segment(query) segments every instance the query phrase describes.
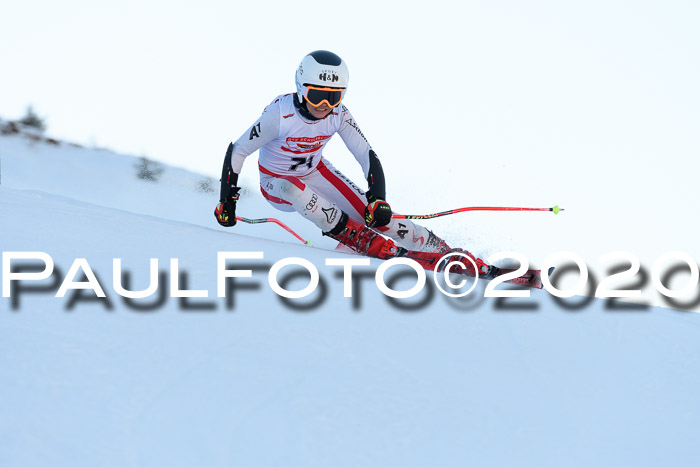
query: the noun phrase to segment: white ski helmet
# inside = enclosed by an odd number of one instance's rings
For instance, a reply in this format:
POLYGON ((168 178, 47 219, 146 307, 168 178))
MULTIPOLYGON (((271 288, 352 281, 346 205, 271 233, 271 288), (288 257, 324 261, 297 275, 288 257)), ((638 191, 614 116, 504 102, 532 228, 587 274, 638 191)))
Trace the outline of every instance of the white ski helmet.
POLYGON ((349 78, 349 74, 347 66, 343 60, 337 55, 331 52, 323 50, 319 50, 310 53, 303 58, 296 72, 295 78, 299 103, 303 103, 305 94, 304 85, 308 84, 317 86, 346 89, 349 78))

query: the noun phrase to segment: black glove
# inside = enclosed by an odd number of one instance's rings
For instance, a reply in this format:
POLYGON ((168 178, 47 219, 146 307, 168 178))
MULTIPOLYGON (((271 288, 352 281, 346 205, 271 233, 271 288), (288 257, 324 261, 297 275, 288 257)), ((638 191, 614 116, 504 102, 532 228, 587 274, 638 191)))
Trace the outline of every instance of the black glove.
POLYGON ((228 198, 219 202, 214 212, 217 222, 221 225, 227 227, 233 227, 236 223, 236 217, 235 213, 237 200, 239 199, 239 195, 240 187, 231 187, 228 198))
POLYGON ((368 203, 365 209, 365 221, 366 225, 373 228, 386 226, 392 220, 392 211, 390 205, 385 201, 376 197, 368 192, 366 195, 368 203))

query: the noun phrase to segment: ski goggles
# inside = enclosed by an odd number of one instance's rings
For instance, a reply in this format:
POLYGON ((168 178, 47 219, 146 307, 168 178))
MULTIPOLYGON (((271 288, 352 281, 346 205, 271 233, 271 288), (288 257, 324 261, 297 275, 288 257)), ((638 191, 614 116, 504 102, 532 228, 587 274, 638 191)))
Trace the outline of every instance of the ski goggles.
POLYGON ((314 107, 318 107, 325 102, 332 108, 338 106, 342 100, 344 95, 345 89, 339 88, 317 87, 319 86, 306 85, 308 86, 303 86, 304 96, 307 102, 314 107))

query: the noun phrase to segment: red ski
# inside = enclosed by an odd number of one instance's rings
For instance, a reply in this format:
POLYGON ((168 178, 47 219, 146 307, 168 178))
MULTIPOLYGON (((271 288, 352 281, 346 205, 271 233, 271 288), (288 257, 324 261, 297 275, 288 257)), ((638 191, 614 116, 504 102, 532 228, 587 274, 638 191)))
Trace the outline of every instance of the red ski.
MULTIPOLYGON (((488 264, 468 251, 461 249, 449 249, 442 241, 445 251, 437 252, 429 252, 408 250, 395 244, 391 239, 385 238, 377 232, 350 218, 347 214, 343 213, 337 227, 325 234, 345 245, 354 251, 368 256, 385 260, 397 257, 403 257, 411 259, 417 262, 426 270, 436 270, 441 271, 450 263, 459 263, 452 266, 450 272, 467 275, 472 277, 477 276, 481 279, 491 280, 499 276, 516 271, 512 269, 503 269, 488 264), (442 264, 441 259, 448 255, 456 257, 442 264)), ((528 270, 521 276, 506 280, 505 282, 541 289, 542 284, 539 270, 528 270)))
MULTIPOLYGON (((412 251, 399 248, 395 256, 404 257, 415 260, 426 270, 433 270, 443 257, 450 253, 431 253, 412 251)), ((495 266, 488 265, 478 258, 473 257, 470 253, 464 250, 450 250, 453 252, 457 252, 468 255, 474 259, 478 269, 479 279, 492 280, 497 277, 514 272, 518 269, 499 268, 495 266)), ((518 277, 503 281, 505 283, 510 283, 538 289, 542 289, 541 270, 527 270, 525 273, 518 277)), ((451 272, 474 277, 476 273, 472 264, 467 261, 461 261, 465 266, 465 268, 459 268, 455 267, 451 272)), ((437 271, 441 271, 444 265, 437 271)))
MULTIPOLYGON (((538 289, 542 289, 543 287, 541 279, 541 270, 528 270, 522 276, 512 279, 504 281, 506 283, 510 283, 529 287, 538 289)), ((496 277, 509 273, 516 271, 516 269, 506 269, 498 268, 498 272, 496 277)))

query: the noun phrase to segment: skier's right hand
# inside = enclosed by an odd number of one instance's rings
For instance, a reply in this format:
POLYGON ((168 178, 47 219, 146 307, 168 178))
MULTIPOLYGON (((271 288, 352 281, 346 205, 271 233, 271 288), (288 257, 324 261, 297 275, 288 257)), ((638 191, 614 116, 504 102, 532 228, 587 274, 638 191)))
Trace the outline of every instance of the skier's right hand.
POLYGON ((236 205, 239 195, 240 187, 234 187, 232 195, 227 200, 222 200, 218 203, 214 213, 217 221, 221 225, 227 227, 233 227, 236 223, 236 205))

